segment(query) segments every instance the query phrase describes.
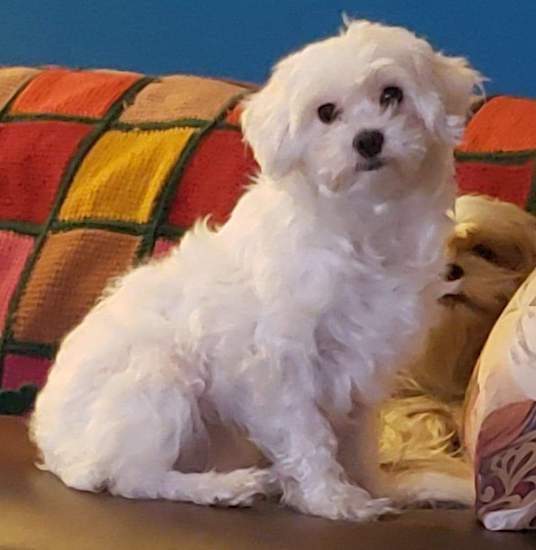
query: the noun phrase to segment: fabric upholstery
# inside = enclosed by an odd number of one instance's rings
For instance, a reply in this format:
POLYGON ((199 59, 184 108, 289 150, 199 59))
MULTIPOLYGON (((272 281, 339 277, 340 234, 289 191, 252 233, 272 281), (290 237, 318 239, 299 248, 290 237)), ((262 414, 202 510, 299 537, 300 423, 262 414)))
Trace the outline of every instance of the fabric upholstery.
POLYGON ((105 70, 75 70, 53 67, 39 69, 18 67, 0 69, 0 413, 19 414, 28 410, 38 387, 43 384, 60 341, 87 313, 112 277, 116 277, 147 257, 163 255, 197 218, 210 215, 213 224, 224 222, 257 167, 249 150, 244 146, 238 123, 239 101, 251 88, 245 84, 186 75, 177 75, 155 78, 129 72, 105 70))
POLYGON ((536 100, 497 96, 486 102, 473 117, 466 128, 463 142, 456 152, 458 186, 461 193, 483 193, 515 204, 536 214, 536 174, 535 170, 536 148, 536 100))

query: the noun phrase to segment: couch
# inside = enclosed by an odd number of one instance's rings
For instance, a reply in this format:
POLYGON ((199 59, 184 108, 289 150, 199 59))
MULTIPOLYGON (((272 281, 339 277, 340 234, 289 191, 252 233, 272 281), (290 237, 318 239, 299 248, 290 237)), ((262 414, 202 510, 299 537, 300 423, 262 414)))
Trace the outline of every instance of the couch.
MULTIPOLYGON (((492 534, 481 529, 472 510, 418 510, 364 526, 305 517, 273 504, 260 504, 249 510, 221 510, 167 502, 139 502, 73 491, 32 465, 37 456, 26 435, 26 418, 38 389, 44 382, 61 338, 80 321, 110 279, 148 257, 162 256, 197 218, 211 214, 211 224, 223 223, 255 169, 254 157, 241 141, 239 100, 252 89, 244 83, 179 75, 157 78, 119 71, 13 67, 0 70, 0 548, 19 549, 152 548, 218 549, 231 548, 394 548, 497 548, 506 544, 513 548, 532 548, 531 538, 518 534, 492 534)), ((489 100, 472 119, 457 155, 457 172, 460 192, 485 192, 533 209, 534 118, 522 115, 535 107, 531 101, 500 97, 489 100), (505 146, 518 153, 504 155, 505 146)))

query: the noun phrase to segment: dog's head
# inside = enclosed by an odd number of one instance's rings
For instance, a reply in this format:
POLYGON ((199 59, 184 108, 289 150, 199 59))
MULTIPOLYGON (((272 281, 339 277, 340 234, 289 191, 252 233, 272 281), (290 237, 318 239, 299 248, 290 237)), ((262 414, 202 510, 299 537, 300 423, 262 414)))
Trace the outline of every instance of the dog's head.
POLYGON ((413 379, 426 390, 447 399, 462 398, 481 350, 497 319, 517 289, 536 266, 536 218, 512 204, 481 196, 463 196, 457 199, 455 207, 455 230, 448 247, 448 254, 452 263, 447 277, 459 288, 453 293, 447 294, 440 299, 442 307, 437 326, 431 331, 425 351, 420 360, 411 366, 413 379))
POLYGON ((359 182, 385 181, 389 172, 399 181, 417 173, 433 146, 441 145, 449 149, 460 138, 475 87, 481 82, 481 77, 461 58, 450 58, 434 51, 429 44, 403 28, 385 26, 364 21, 355 21, 349 23, 340 35, 310 45, 277 64, 266 86, 245 100, 242 121, 245 138, 252 147, 262 171, 276 180, 295 170, 301 171, 312 182, 331 191, 347 189, 359 182))
POLYGON ((513 204, 482 196, 467 195, 457 198, 455 209, 455 233, 449 244, 449 254, 452 260, 449 275, 450 280, 459 279, 460 286, 456 293, 446 295, 441 301, 447 306, 469 310, 495 320, 520 284, 536 266, 536 218, 513 204))

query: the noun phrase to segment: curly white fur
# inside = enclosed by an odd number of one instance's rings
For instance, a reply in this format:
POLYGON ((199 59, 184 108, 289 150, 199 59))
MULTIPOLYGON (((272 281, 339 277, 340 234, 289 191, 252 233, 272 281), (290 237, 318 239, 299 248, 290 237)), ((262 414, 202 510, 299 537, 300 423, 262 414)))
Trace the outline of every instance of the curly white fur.
POLYGON ((246 101, 242 121, 246 137, 262 169, 224 226, 215 231, 198 222, 168 258, 135 269, 117 282, 63 343, 47 383, 38 398, 32 421, 32 435, 42 454, 42 464, 73 488, 94 491, 104 488, 125 497, 163 498, 207 504, 244 505, 256 494, 281 490, 284 501, 301 511, 330 518, 367 519, 389 510, 387 499, 373 499, 364 487, 372 488, 374 466, 367 450, 376 444, 365 423, 371 408, 383 397, 403 357, 419 346, 443 286, 443 246, 452 225, 446 213, 453 201, 452 146, 461 133, 472 90, 481 77, 461 59, 445 57, 406 30, 361 21, 351 23, 340 35, 311 45, 279 62, 266 86, 246 101), (384 133, 383 149, 375 165, 355 152, 354 136, 368 128, 384 133), (400 87, 405 95, 401 103, 381 104, 382 89, 400 87), (263 469, 241 451, 249 441, 271 465, 263 469), (318 106, 334 102, 338 117, 329 124, 319 120, 318 106))

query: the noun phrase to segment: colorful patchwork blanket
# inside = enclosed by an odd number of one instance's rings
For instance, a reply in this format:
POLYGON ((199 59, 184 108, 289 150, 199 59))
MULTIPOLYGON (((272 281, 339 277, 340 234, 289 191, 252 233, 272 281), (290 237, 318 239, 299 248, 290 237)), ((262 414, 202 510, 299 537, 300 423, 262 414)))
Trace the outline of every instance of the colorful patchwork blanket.
POLYGON ((0 413, 19 414, 29 410, 38 387, 42 386, 61 338, 80 321, 109 281, 146 257, 162 255, 197 218, 210 214, 215 224, 224 222, 256 166, 250 151, 244 146, 238 123, 239 101, 249 90, 249 86, 233 82, 182 75, 153 78, 133 73, 104 70, 87 71, 58 68, 0 68, 0 413))

